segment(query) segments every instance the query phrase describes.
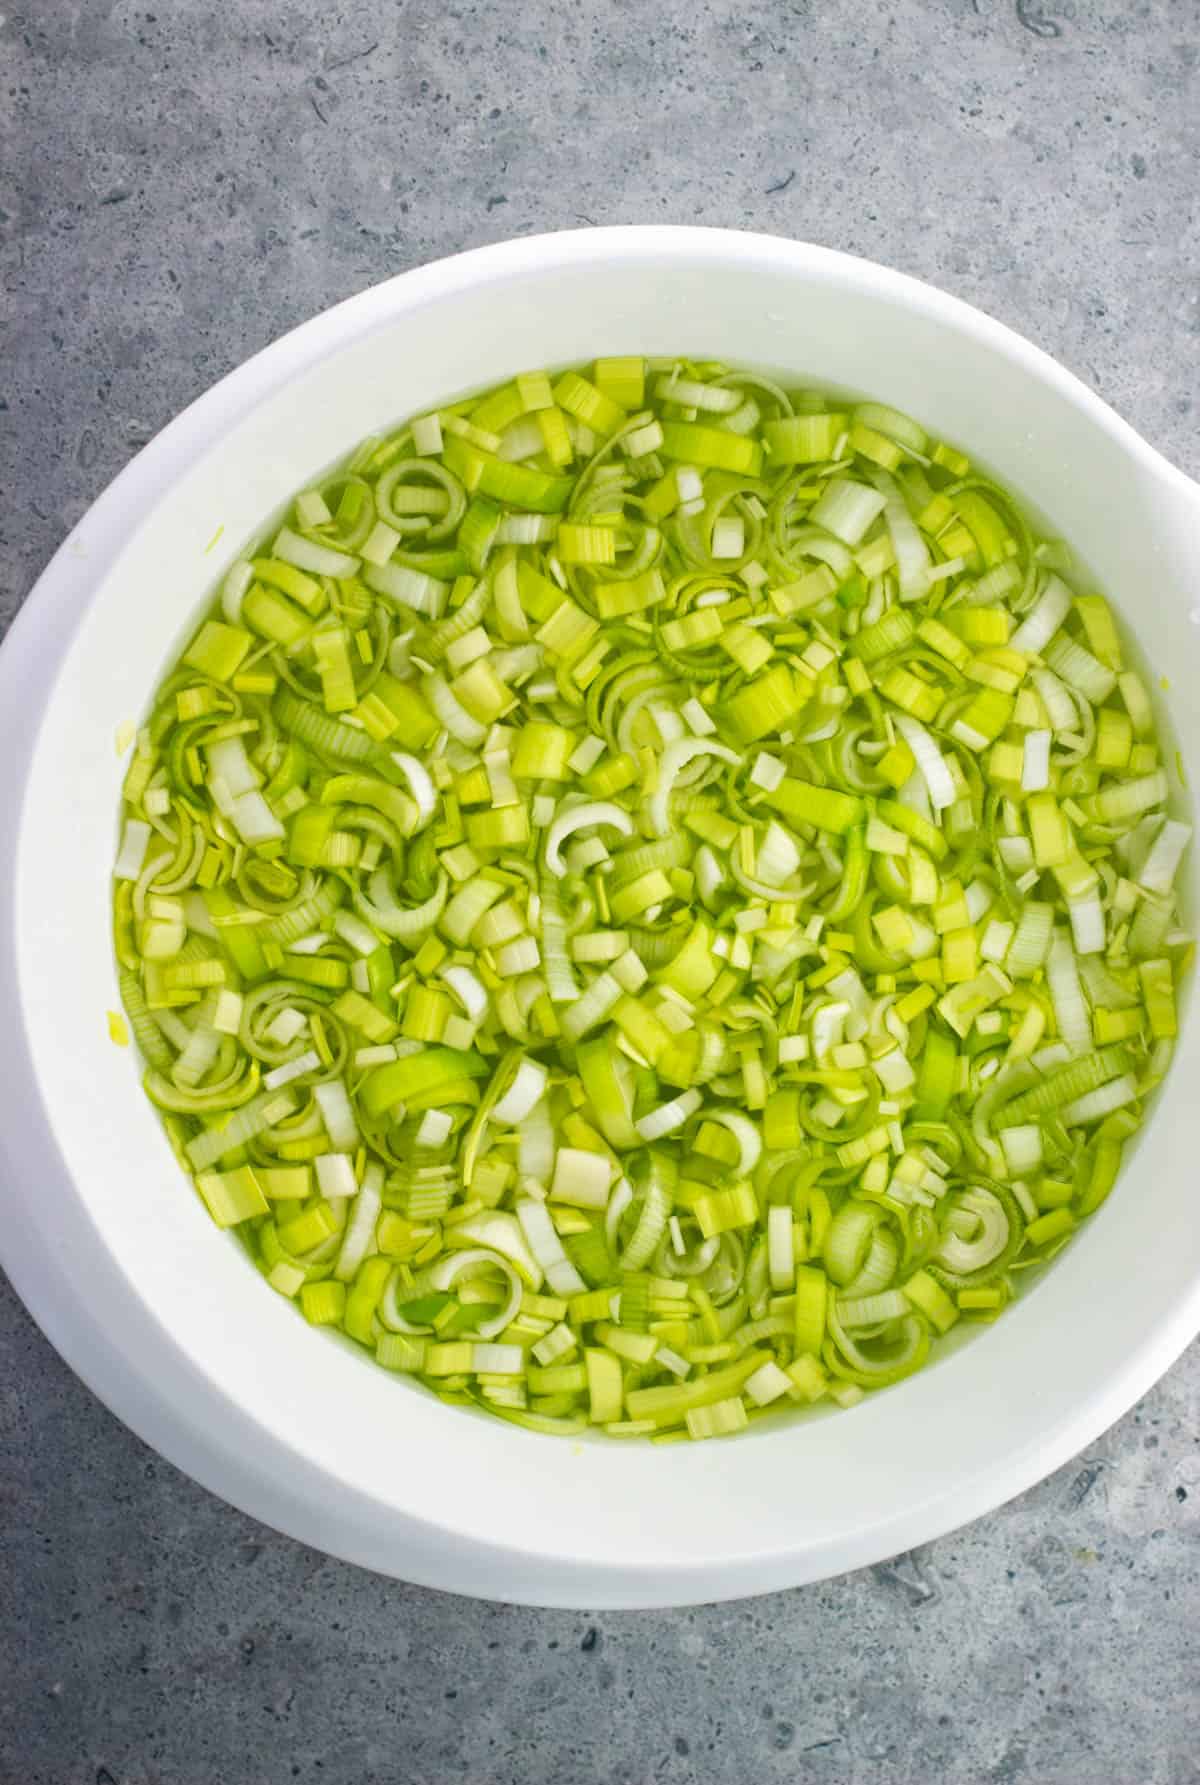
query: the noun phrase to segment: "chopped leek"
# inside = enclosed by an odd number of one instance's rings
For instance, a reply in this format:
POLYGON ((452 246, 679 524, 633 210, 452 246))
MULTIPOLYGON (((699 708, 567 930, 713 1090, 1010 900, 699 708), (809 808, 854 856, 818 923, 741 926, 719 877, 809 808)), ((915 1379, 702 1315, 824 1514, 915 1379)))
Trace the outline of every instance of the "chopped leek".
POLYGON ((1074 586, 1063 555, 1038 546, 1014 501, 892 408, 829 400, 707 362, 619 357, 555 375, 532 372, 368 442, 237 560, 153 702, 126 775, 113 885, 114 931, 128 1031, 202 1203, 310 1325, 338 1329, 388 1371, 537 1430, 708 1440, 818 1401, 843 1406, 918 1369, 953 1324, 997 1317, 1026 1266, 1041 1264, 1114 1189, 1123 1151, 1176 1040, 1187 943, 1175 890, 1191 827, 1175 815, 1150 699, 1103 596, 1074 586))

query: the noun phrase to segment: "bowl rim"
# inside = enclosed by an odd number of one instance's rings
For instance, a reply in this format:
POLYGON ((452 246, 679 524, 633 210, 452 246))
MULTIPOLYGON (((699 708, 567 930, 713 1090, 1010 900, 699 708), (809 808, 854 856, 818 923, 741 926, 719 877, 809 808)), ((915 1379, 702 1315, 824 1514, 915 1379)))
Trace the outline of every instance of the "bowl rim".
MULTIPOLYGON (((39 715, 70 640, 130 531, 198 456, 289 379, 420 302, 550 265, 705 257, 727 264, 767 259, 826 282, 843 282, 974 336, 1048 385, 1150 472, 1200 502, 1200 490, 1056 359, 978 309, 913 277, 838 251, 757 232, 656 225, 632 225, 534 235, 475 249, 397 275, 319 313, 236 367, 171 421, 114 479, 71 532, 35 584, 0 651, 0 739, 7 771, 0 787, 0 843, 16 844, 37 725, 27 723, 34 702, 39 715)), ((22 1187, 49 1171, 66 1174, 23 1031, 13 1036, 6 1099, 22 1118, 0 1124, 0 1179, 17 1200, 18 1219, 0 1223, 0 1263, 45 1335, 95 1394, 143 1439, 216 1494, 291 1535, 351 1561, 383 1568, 369 1497, 335 1528, 318 1504, 322 1472, 271 1434, 268 1443, 286 1456, 292 1483, 270 1483, 238 1453, 250 1435, 261 1446, 264 1435, 203 1379, 193 1360, 138 1309, 157 1346, 154 1375, 139 1367, 134 1342, 119 1343, 65 1291, 66 1275, 32 1215, 20 1219, 22 1187), (221 1434, 197 1412, 206 1396, 226 1423, 221 1434), (168 1379, 188 1382, 190 1411, 165 1389, 168 1379)), ((871 1563, 944 1533, 1009 1500, 1078 1452, 1132 1405, 1171 1364, 1200 1327, 1199 1281, 1170 1306, 1073 1418, 1012 1454, 1001 1469, 981 1471, 873 1526, 860 1545, 829 1559, 806 1545, 803 1562, 725 1554, 713 1563, 581 1564, 547 1549, 558 1584, 539 1580, 533 1593, 511 1589, 513 1549, 470 1541, 484 1564, 465 1574, 454 1532, 414 1520, 405 1578, 489 1597, 491 1571, 508 1581, 503 1598, 540 1604, 633 1606, 670 1605, 741 1596, 871 1563)), ((0 885, 0 987, 18 1003, 13 881, 0 885)))

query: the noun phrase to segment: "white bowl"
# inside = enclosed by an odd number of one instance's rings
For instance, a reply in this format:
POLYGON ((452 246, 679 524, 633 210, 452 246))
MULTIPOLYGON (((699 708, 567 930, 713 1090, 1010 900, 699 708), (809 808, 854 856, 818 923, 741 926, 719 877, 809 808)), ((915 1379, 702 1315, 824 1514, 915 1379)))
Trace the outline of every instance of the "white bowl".
POLYGON ((1154 674, 1171 674, 1165 713, 1194 772, 1200 753, 1200 630, 1200 492, 1056 362, 969 306, 871 263, 761 235, 651 227, 585 231, 506 243, 405 274, 314 319, 234 372, 162 433, 94 505, 46 570, 0 654, 0 848, 14 870, 0 892, 0 1004, 8 1049, 0 1092, 1 1254, 18 1292, 65 1359, 132 1429, 216 1493, 308 1543, 388 1574, 465 1593, 548 1605, 628 1607, 698 1602, 786 1587, 868 1563, 943 1533, 1024 1489, 1096 1437, 1163 1373, 1200 1326, 1200 1224, 1195 1217, 1197 1025, 1186 1025, 1173 1073, 1117 1191, 1037 1286, 998 1323, 905 1383, 841 1414, 759 1429, 730 1444, 668 1447, 549 1439, 443 1405, 304 1324, 187 1191, 129 1054, 109 1044, 104 1012, 119 1005, 109 935, 109 878, 123 765, 113 749, 118 722, 138 716, 223 563, 288 495, 361 437, 436 402, 529 367, 630 351, 727 357, 857 389, 911 412, 1035 501, 1083 554, 1133 625, 1154 674))

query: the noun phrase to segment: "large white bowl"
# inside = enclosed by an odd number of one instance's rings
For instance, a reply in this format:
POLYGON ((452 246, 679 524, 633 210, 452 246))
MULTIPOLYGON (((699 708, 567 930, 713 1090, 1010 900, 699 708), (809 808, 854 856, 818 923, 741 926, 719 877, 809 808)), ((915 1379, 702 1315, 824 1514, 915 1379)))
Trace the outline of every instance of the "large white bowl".
POLYGON ((728 357, 855 388, 899 406, 981 458, 1076 542, 1134 627, 1155 675, 1169 671, 1168 717, 1194 775, 1199 758, 1200 489, 1170 467, 1092 393, 1036 348, 965 304, 871 263, 757 234, 650 227, 579 232, 512 242, 409 272, 314 319, 233 373, 163 432, 94 505, 46 570, 0 653, 0 853, 12 869, 0 890, 0 998, 7 1046, 0 1083, 1 1255, 18 1292, 65 1359, 132 1429, 216 1493, 316 1547, 416 1582, 499 1599, 581 1607, 665 1605, 756 1593, 830 1575, 925 1541, 999 1505, 1084 1447, 1151 1385, 1200 1327, 1200 1223, 1195 1216, 1198 1027, 1188 1024, 1170 1080, 1118 1191, 1036 1288, 998 1323, 909 1382, 840 1415, 755 1431, 733 1444, 668 1447, 546 1439, 439 1403, 310 1328, 273 1294, 185 1187, 129 1055, 108 1042, 104 1011, 118 1004, 109 934, 109 877, 122 768, 113 745, 118 722, 137 716, 222 564, 284 498, 361 437, 426 406, 526 368, 630 351, 728 357))

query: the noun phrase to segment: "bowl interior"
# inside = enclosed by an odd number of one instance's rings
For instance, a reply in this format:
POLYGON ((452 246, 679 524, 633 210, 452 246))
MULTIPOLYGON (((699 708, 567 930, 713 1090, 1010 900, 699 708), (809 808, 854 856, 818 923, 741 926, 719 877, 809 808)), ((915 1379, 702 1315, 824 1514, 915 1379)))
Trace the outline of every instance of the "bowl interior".
MULTIPOLYGON (((113 745, 118 725, 137 718, 224 564, 290 494, 360 439, 424 408, 528 367, 632 351, 719 356, 865 392, 901 407, 987 463, 1077 547, 1135 632, 1150 667, 1172 683, 1159 694, 1187 763, 1198 760, 1200 704, 1176 695, 1200 666, 1200 634, 1189 618, 1200 578, 1200 549, 1184 492, 1110 412, 1017 339, 940 295, 867 265, 762 238, 645 230, 547 240, 540 253, 488 251, 411 275, 320 319, 210 395, 205 450, 180 454, 161 440, 132 475, 139 516, 118 559, 102 571, 41 720, 23 812, 15 891, 21 1007, 40 1087, 71 1180, 47 1188, 45 1219, 58 1210, 81 1285, 91 1248, 104 1248, 140 1309, 171 1336, 206 1386, 273 1440, 268 1471, 290 1454, 325 1481, 326 1542, 358 1554, 335 1530, 340 1487, 389 1512, 506 1549, 532 1580, 567 1556, 644 1581, 716 1580, 719 1565, 741 1566, 744 1587, 812 1578, 920 1539, 994 1504, 1091 1438, 1181 1345, 1200 1274, 1200 1239, 1184 1145, 1195 1138, 1196 1025, 1187 1025, 1173 1073, 1118 1191, 1035 1289, 999 1323, 909 1382, 837 1417, 762 1428, 734 1446, 652 1446, 548 1440, 446 1407, 314 1331, 265 1287, 233 1240, 218 1233, 184 1183, 128 1054, 108 1043, 104 1012, 119 1007, 109 936, 109 878, 123 765, 113 745), (1140 1361, 1141 1381, 1120 1397, 1132 1358, 1140 1361)), ((389 1549, 385 1533, 358 1559, 420 1577, 408 1536, 389 1549)), ((90 577, 86 520, 76 539, 80 577, 90 577)), ((667 1583, 626 1596, 673 1597, 667 1583)))

